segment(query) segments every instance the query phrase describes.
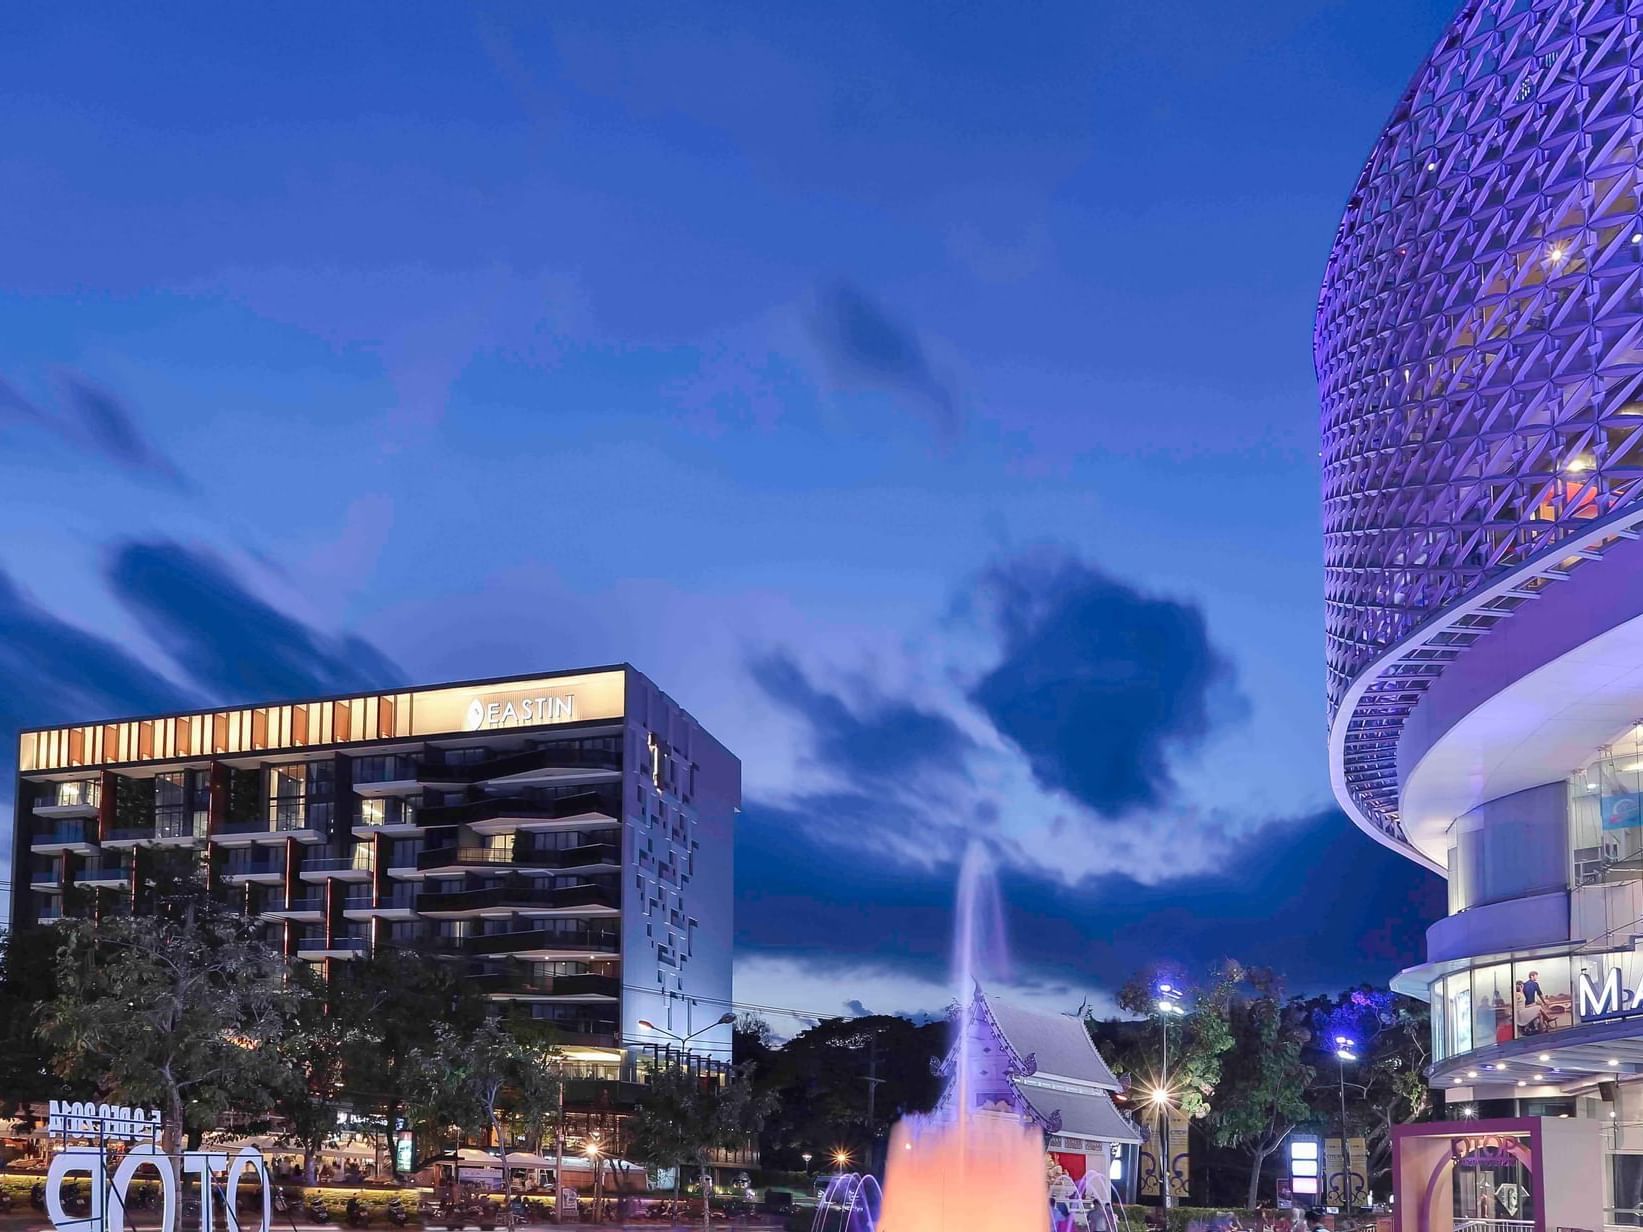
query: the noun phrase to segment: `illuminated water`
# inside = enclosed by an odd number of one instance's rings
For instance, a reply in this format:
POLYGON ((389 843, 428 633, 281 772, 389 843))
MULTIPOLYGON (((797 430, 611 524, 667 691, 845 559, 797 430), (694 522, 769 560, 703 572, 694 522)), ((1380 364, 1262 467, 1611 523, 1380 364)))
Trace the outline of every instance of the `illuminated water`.
POLYGON ((1049 1225, 1048 1175, 1041 1132, 1009 1116, 978 1107, 977 1075, 966 1018, 980 977, 1000 975, 1004 958, 1001 906, 990 864, 979 846, 972 845, 962 864, 956 903, 954 941, 958 1043, 949 1095, 933 1114, 906 1117, 892 1129, 882 1196, 872 1176, 847 1175, 834 1179, 818 1208, 812 1232, 1047 1232, 1049 1225))

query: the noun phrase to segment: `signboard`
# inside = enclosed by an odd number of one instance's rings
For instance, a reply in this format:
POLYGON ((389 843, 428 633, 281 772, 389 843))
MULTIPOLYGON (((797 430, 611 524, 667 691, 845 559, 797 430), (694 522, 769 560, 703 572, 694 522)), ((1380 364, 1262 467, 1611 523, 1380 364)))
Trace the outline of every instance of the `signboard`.
MULTIPOLYGON (((241 1149, 231 1161, 225 1152, 202 1150, 169 1156, 158 1147, 162 1124, 158 1112, 103 1104, 52 1101, 48 1108, 48 1133, 63 1144, 53 1153, 44 1182, 44 1211, 57 1232, 82 1232, 91 1227, 103 1232, 126 1232, 127 1195, 139 1171, 158 1177, 162 1206, 159 1232, 181 1232, 182 1176, 197 1176, 202 1192, 220 1182, 225 1204, 225 1232, 241 1232, 238 1203, 238 1190, 248 1171, 258 1181, 262 1203, 261 1232, 272 1232, 272 1184, 260 1151, 251 1145, 241 1149), (82 1176, 89 1180, 90 1209, 87 1215, 72 1215, 65 1210, 63 1198, 70 1177, 82 1176), (110 1144, 121 1146, 122 1154, 110 1156, 110 1144)), ((201 1202, 199 1232, 213 1232, 215 1202, 201 1202)))

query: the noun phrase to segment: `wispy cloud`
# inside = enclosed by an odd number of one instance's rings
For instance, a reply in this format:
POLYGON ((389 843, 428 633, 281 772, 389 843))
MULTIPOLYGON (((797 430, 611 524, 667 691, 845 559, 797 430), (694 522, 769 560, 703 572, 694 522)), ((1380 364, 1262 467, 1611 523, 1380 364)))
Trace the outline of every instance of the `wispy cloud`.
POLYGON ((962 433, 962 415, 954 389, 935 369, 923 342, 914 330, 900 322, 858 288, 843 282, 821 291, 810 315, 811 334, 831 375, 842 384, 882 390, 898 397, 930 421, 940 441, 950 443, 962 433))
POLYGON ((57 398, 49 407, 30 400, 10 384, 0 379, 0 428, 9 425, 44 430, 69 445, 108 462, 126 474, 157 481, 181 491, 193 486, 177 465, 149 437, 134 412, 111 392, 70 371, 59 378, 57 398))

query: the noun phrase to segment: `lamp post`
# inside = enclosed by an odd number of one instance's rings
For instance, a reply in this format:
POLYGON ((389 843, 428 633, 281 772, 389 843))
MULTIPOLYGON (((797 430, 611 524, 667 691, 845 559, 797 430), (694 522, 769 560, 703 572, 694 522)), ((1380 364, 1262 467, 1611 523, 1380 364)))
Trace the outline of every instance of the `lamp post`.
POLYGON ((726 1012, 713 1022, 698 1030, 682 1036, 646 1020, 639 1020, 637 1025, 642 1028, 662 1034, 682 1044, 702 1034, 719 1026, 730 1025, 736 1021, 734 1013, 726 1012))
POLYGON ((847 1149, 841 1148, 837 1148, 833 1154, 833 1160, 837 1175, 843 1175, 844 1169, 851 1161, 851 1157, 847 1149))
POLYGON ((1170 1099, 1168 1061, 1168 1024, 1170 1017, 1184 1015, 1184 992, 1167 982, 1160 982, 1157 987, 1156 1007, 1160 1015, 1161 1035, 1161 1065, 1159 1086, 1153 1091, 1152 1100, 1157 1110, 1159 1123, 1158 1162, 1162 1206, 1166 1209, 1173 1208, 1172 1173, 1170 1155, 1168 1110, 1170 1099))
POLYGON ((1348 1130, 1344 1075, 1344 1066, 1347 1061, 1357 1061, 1356 1042, 1345 1034, 1337 1034, 1335 1038, 1335 1053, 1338 1063, 1339 1092, 1341 1125, 1343 1174, 1342 1179, 1346 1218, 1351 1219, 1353 1208, 1353 1182, 1348 1144, 1348 1130))

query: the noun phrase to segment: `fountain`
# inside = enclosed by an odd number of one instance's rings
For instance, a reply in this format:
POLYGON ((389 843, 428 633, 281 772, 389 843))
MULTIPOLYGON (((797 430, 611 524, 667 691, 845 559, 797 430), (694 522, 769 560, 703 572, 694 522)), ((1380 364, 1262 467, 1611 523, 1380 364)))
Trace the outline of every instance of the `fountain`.
POLYGON ((968 1020, 980 975, 1001 975, 1004 951, 1001 903, 988 859, 978 845, 972 844, 962 863, 957 895, 953 963, 957 985, 956 1050, 948 1089, 934 1113, 904 1117, 891 1131, 882 1197, 874 1177, 847 1174, 834 1178, 819 1204, 811 1232, 1048 1232, 1050 1220, 1048 1175, 1041 1131, 1013 1116, 979 1104, 968 1020))

